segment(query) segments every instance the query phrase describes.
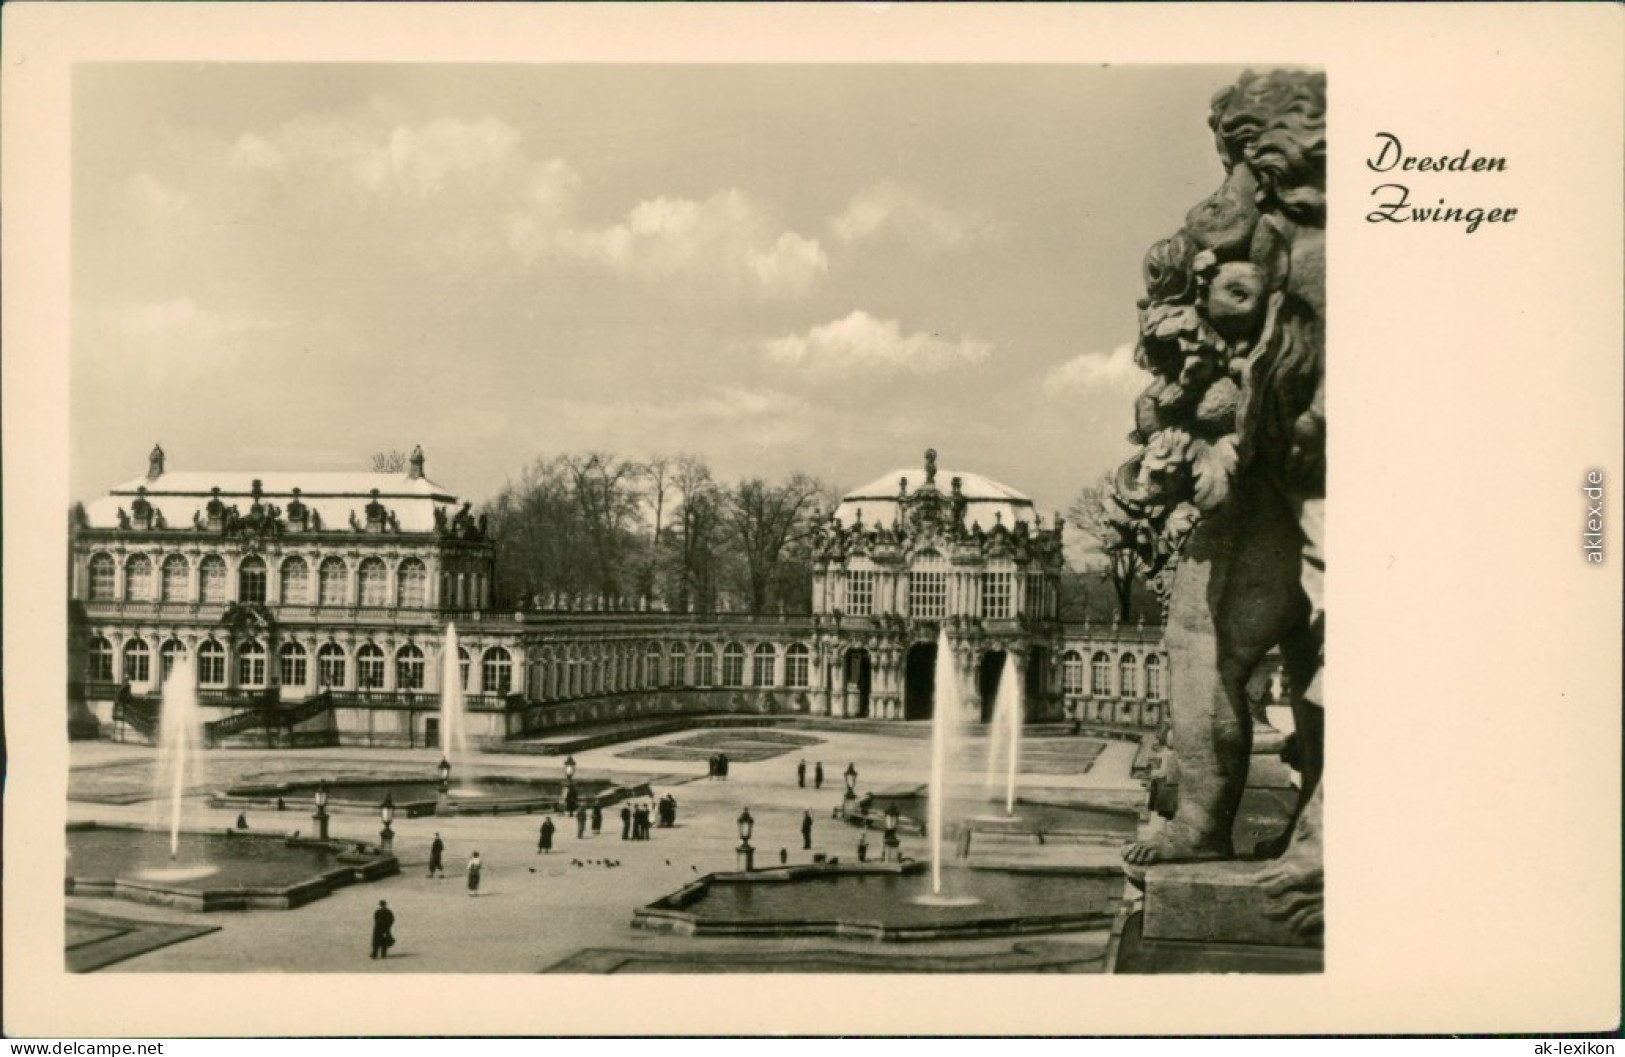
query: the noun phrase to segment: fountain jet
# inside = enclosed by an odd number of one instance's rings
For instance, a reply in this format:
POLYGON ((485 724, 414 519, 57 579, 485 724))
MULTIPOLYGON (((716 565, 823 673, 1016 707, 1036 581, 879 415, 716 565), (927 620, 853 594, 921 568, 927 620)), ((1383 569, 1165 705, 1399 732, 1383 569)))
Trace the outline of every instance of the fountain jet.
POLYGON ((157 774, 161 802, 167 790, 169 806, 170 856, 173 860, 178 854, 182 802, 189 779, 195 785, 201 776, 202 726, 194 663, 188 651, 178 656, 163 684, 158 743, 159 750, 157 774))
POLYGON ((441 682, 440 731, 440 746, 444 755, 453 765, 454 781, 467 776, 468 748, 466 728, 466 707, 461 675, 460 655, 457 632, 454 624, 448 623, 444 639, 441 682))
POLYGON ((932 894, 940 896, 942 891, 941 876, 945 805, 947 790, 947 770, 951 757, 950 742, 957 724, 960 705, 957 674, 947 633, 944 626, 939 632, 934 677, 932 747, 929 794, 929 836, 932 871, 932 894))

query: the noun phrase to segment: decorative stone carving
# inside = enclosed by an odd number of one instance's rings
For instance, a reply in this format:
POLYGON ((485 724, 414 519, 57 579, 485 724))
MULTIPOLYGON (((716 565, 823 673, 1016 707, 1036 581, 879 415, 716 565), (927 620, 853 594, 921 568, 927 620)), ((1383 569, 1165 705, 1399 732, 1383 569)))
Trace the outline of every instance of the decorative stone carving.
POLYGON ((1325 77, 1320 73, 1275 71, 1261 76, 1250 72, 1214 97, 1209 122, 1227 175, 1221 187, 1186 213, 1183 229, 1153 246, 1145 259, 1136 361, 1153 379, 1134 405, 1133 440, 1141 450, 1114 475, 1105 514, 1118 535, 1114 546, 1137 551, 1165 604, 1172 690, 1171 746, 1181 775, 1178 810, 1161 834, 1124 852, 1132 872, 1152 864, 1236 858, 1230 832, 1245 783, 1253 737, 1247 682, 1269 650, 1280 647, 1304 772, 1300 804, 1289 834, 1255 851, 1281 856, 1258 877, 1286 922, 1302 936, 1320 931, 1322 702, 1320 674, 1323 642, 1324 369, 1325 77))

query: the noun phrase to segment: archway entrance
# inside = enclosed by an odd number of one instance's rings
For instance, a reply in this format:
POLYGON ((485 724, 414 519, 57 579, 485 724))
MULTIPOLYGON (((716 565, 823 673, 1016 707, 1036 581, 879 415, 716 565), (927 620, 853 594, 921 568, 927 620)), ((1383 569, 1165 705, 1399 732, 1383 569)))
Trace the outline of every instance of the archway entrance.
POLYGON ((929 719, 933 716, 934 704, 934 679, 938 647, 935 642, 917 644, 909 648, 906 658, 904 708, 905 720, 929 719))
POLYGON ((1025 695, 1027 703, 1027 714, 1031 716, 1037 714, 1045 692, 1048 661, 1048 651, 1041 647, 1035 647, 1028 653, 1025 675, 1025 695))
POLYGON ((997 695, 1002 677, 1007 655, 1006 651, 994 650, 983 654, 978 673, 978 687, 980 699, 980 719, 984 724, 992 722, 995 710, 997 695))
POLYGON ((848 716, 867 717, 870 709, 871 663, 867 650, 857 648, 846 651, 843 663, 843 699, 845 706, 844 714, 848 716))

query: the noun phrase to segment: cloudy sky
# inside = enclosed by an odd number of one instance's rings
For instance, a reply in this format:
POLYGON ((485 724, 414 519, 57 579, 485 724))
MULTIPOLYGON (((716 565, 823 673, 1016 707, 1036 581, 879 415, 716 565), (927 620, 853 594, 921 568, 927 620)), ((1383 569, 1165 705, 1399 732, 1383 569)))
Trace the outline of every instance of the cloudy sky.
POLYGON ((432 478, 479 502, 535 456, 599 448, 630 456, 694 451, 725 477, 809 471, 843 488, 864 483, 937 447, 942 466, 983 472, 1057 510, 1126 454, 1131 398, 1144 381, 1129 359, 1140 256, 1222 177, 1205 125, 1208 98, 1239 71, 1222 67, 217 65, 82 65, 74 77, 72 430, 73 498, 87 499, 144 470, 147 450, 161 440, 175 469, 366 469, 372 451, 424 445, 432 478))

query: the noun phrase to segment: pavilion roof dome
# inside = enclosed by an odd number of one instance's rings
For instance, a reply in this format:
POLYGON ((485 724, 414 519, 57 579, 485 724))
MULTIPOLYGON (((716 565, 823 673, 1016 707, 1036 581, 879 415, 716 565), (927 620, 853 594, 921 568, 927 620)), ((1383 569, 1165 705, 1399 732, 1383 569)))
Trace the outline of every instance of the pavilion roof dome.
POLYGON ((959 483, 959 492, 965 502, 964 525, 979 524, 982 529, 991 530, 997 521, 1011 527, 1018 521, 1034 522, 1036 512, 1032 499, 1015 489, 977 473, 935 467, 933 452, 927 454, 926 468, 899 468, 845 494, 833 514, 844 526, 851 527, 860 517, 865 526, 888 527, 901 516, 899 499, 913 496, 923 489, 932 488, 946 498, 952 498, 956 478, 959 483))

